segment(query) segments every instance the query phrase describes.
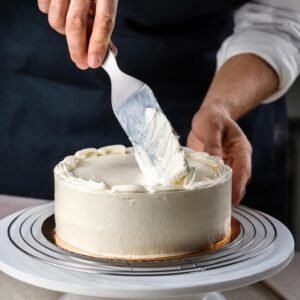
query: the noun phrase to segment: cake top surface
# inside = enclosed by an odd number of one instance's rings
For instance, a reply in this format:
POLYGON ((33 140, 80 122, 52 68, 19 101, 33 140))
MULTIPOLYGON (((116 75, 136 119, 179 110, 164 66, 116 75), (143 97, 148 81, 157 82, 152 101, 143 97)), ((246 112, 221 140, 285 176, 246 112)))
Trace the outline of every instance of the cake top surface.
POLYGON ((66 157, 63 161, 58 164, 55 169, 55 174, 74 184, 95 189, 106 190, 114 192, 147 192, 194 189, 208 187, 227 180, 231 173, 231 169, 223 163, 221 159, 211 156, 206 153, 194 151, 188 148, 184 149, 185 155, 191 169, 190 173, 181 184, 173 185, 154 185, 146 180, 141 171, 136 160, 133 148, 127 148, 121 145, 106 146, 100 149, 90 148, 79 151, 74 155, 66 157))

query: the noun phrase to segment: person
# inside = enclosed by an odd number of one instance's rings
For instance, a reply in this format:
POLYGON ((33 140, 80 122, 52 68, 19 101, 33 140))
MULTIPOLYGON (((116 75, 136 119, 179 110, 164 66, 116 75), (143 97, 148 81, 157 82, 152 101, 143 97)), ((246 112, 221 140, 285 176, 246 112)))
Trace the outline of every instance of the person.
POLYGON ((283 221, 287 221, 286 173, 287 151, 287 123, 285 102, 282 97, 299 73, 300 65, 299 49, 300 25, 300 9, 297 1, 289 0, 282 4, 279 0, 241 1, 225 0, 203 1, 162 1, 158 4, 151 1, 123 1, 107 0, 38 0, 40 11, 47 13, 50 25, 57 31, 65 35, 66 39, 51 32, 46 25, 46 19, 36 14, 34 8, 17 1, 4 14, 2 20, 8 29, 4 35, 5 45, 2 50, 0 118, 2 122, 0 153, 2 158, 0 192, 47 198, 53 198, 52 169, 59 160, 81 148, 119 143, 129 145, 128 141, 113 115, 110 103, 110 89, 108 77, 100 67, 104 59, 107 46, 111 38, 119 49, 118 62, 123 71, 146 82, 153 90, 162 108, 180 136, 182 144, 220 156, 233 167, 233 200, 236 204, 244 197, 243 203, 266 212, 283 221), (245 190, 252 168, 252 176, 245 195, 245 190), (67 46, 70 53, 71 61, 67 56, 67 46))

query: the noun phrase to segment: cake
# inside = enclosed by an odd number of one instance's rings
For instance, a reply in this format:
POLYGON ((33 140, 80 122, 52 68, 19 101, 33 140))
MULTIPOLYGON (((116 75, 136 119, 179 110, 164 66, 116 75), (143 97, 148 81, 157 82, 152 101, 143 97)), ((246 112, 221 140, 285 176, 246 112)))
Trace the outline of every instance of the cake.
POLYGON ((164 259, 183 256, 205 249, 225 239, 230 235, 231 207, 231 169, 220 159, 202 152, 197 152, 185 147, 184 152, 190 168, 195 171, 180 184, 174 185, 149 184, 141 172, 136 160, 133 148, 127 148, 121 145, 106 146, 100 149, 90 148, 79 151, 74 155, 67 157, 54 168, 55 183, 55 218, 56 226, 55 231, 57 244, 68 250, 97 257, 101 257, 113 259, 142 260, 164 259))

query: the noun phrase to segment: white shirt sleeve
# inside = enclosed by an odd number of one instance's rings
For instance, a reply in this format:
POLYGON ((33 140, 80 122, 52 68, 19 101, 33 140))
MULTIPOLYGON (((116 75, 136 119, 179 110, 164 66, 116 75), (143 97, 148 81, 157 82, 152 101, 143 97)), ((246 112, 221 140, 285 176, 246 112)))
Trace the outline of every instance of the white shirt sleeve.
POLYGON ((279 90, 263 101, 266 103, 273 101, 281 97, 289 88, 300 73, 300 0, 256 0, 244 5, 240 8, 236 10, 234 17, 235 23, 234 33, 224 41, 217 55, 217 68, 219 69, 229 57, 244 53, 251 53, 260 57, 270 64, 278 74, 280 81, 280 85, 279 90))

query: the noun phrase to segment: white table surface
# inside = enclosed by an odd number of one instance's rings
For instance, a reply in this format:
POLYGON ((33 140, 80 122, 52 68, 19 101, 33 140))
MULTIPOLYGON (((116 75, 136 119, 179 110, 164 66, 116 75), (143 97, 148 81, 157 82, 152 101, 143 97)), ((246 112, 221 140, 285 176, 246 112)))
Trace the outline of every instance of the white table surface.
MULTIPOLYGON (((279 299, 300 300, 300 252, 298 252, 288 267, 269 279, 252 285, 223 293, 228 300, 236 300, 238 299, 248 300, 260 299, 258 300, 272 299, 276 300, 279 299)), ((32 286, 16 280, 8 276, 0 271, 0 300, 35 300, 40 299, 47 300, 58 299, 61 295, 61 293, 47 290, 32 286)), ((0 195, 0 219, 16 211, 32 206, 41 204, 45 202, 45 200, 17 197, 12 196, 0 195)))

